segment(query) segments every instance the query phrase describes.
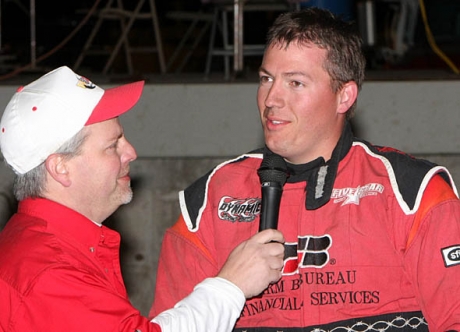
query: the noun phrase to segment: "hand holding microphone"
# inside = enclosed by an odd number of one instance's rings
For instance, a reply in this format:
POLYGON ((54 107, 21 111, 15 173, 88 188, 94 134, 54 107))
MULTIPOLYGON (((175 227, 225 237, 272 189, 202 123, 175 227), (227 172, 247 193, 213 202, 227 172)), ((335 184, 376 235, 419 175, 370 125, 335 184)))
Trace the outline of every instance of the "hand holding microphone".
POLYGON ((280 202, 283 187, 287 178, 287 166, 282 156, 271 154, 265 156, 257 172, 260 179, 262 191, 262 203, 260 217, 259 233, 241 244, 232 251, 218 276, 226 279, 232 282, 242 290, 246 298, 250 298, 259 294, 271 283, 277 282, 281 277, 284 264, 284 238, 281 232, 276 230, 277 226, 280 202))
POLYGON ((280 203, 283 187, 286 181, 288 174, 287 165, 284 159, 280 156, 276 154, 267 154, 262 161, 261 165, 257 172, 261 183, 262 195, 262 203, 260 217, 259 231, 267 229, 277 229, 280 203))
POLYGON ((228 280, 234 284, 242 290, 246 298, 250 298, 259 294, 271 284, 277 282, 282 276, 282 271, 284 264, 284 245, 285 240, 283 234, 276 230, 264 230, 266 231, 257 233, 247 240, 238 245, 230 254, 226 262, 217 276, 228 280))

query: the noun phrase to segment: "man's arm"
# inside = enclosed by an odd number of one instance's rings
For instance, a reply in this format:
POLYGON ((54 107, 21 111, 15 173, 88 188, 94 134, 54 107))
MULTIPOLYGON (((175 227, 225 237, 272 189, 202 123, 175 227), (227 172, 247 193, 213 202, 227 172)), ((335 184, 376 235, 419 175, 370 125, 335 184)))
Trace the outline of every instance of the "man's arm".
MULTIPOLYGON (((171 332, 231 331, 244 305, 245 297, 256 295, 265 289, 269 283, 277 281, 281 276, 284 248, 281 243, 270 243, 274 241, 285 241, 280 231, 268 230, 257 234, 234 249, 217 277, 208 279, 197 285, 192 293, 167 312, 161 314, 152 321, 142 316, 131 304, 128 298, 116 290, 107 279, 78 266, 64 264, 48 269, 38 276, 11 318, 16 329, 23 331, 39 330, 56 331, 132 331, 137 330, 171 332)), ((170 289, 161 289, 167 293, 170 289)))
POLYGON ((460 284, 457 279, 460 274, 460 202, 450 187, 439 176, 435 176, 428 185, 408 238, 408 244, 405 257, 405 266, 414 287, 424 315, 428 323, 430 330, 435 331, 460 330, 460 284), (458 260, 455 256, 458 251, 458 260))
POLYGON ((190 295, 178 303, 174 308, 161 313, 151 321, 160 325, 163 332, 184 331, 188 332, 211 331, 231 331, 245 303, 245 298, 249 298, 259 294, 271 283, 279 280, 283 264, 284 248, 282 244, 285 240, 280 232, 273 230, 267 230, 255 235, 235 248, 232 252, 216 278, 209 278, 198 284, 190 295))

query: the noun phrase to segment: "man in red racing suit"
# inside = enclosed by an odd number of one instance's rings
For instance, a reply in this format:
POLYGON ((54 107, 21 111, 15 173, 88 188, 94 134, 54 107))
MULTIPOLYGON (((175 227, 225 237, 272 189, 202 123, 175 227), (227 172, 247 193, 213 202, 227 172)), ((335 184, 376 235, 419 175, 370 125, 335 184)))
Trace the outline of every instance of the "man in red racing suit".
MULTIPOLYGON (((320 159, 304 165, 288 165, 290 174, 282 194, 278 228, 285 236, 285 263, 282 280, 268 288, 261 296, 247 301, 237 325, 236 331, 372 331, 379 329, 386 331, 413 329, 439 331, 460 329, 460 285, 458 278, 460 271, 460 202, 447 169, 422 160, 417 160, 398 151, 374 146, 353 138, 348 126, 328 163, 320 159), (320 170, 326 166, 337 171, 328 173, 323 189, 325 194, 317 200, 314 196, 320 170)), ((244 155, 219 165, 180 194, 181 216, 177 223, 165 233, 157 279, 157 289, 168 289, 170 292, 156 292, 153 314, 168 308, 191 291, 198 282, 217 273, 231 249, 243 238, 248 238, 257 232, 261 198, 259 179, 257 173, 265 150, 244 155)))
POLYGON ((168 308, 191 291, 198 282, 217 273, 231 249, 240 241, 258 232, 261 207, 261 184, 257 173, 263 159, 273 152, 286 160, 289 175, 283 189, 279 211, 278 228, 286 238, 283 276, 278 282, 268 287, 262 295, 247 300, 234 331, 294 332, 319 331, 460 331, 460 204, 457 191, 449 173, 445 168, 389 148, 378 147, 353 137, 349 120, 353 111, 364 74, 359 38, 347 23, 341 22, 325 10, 313 9, 281 14, 268 33, 268 43, 259 72, 260 81, 257 98, 266 147, 221 164, 180 193, 181 216, 176 224, 166 232, 160 258, 153 315, 168 308))

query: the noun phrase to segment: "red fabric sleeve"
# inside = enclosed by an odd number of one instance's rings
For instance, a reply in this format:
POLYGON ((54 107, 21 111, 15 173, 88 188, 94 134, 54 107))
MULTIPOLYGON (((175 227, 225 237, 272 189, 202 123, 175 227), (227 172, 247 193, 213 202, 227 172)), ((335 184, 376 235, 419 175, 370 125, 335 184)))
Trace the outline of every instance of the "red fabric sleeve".
POLYGON ((436 176, 430 182, 426 190, 417 216, 409 236, 408 247, 405 257, 405 263, 409 276, 413 283, 420 304, 431 331, 440 331, 455 330, 460 331, 460 284, 457 279, 460 274, 460 264, 447 265, 443 257, 442 249, 447 245, 453 248, 460 247, 460 202, 451 189, 440 177, 436 176))

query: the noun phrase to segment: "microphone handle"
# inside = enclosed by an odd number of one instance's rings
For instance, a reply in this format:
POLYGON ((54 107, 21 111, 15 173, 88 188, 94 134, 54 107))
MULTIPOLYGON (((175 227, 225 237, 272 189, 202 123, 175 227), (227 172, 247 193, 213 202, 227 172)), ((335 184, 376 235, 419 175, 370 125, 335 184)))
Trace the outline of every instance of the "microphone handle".
POLYGON ((280 202, 282 194, 282 187, 280 183, 276 182, 263 182, 262 185, 262 194, 260 218, 259 231, 267 229, 277 229, 279 212, 280 202))

